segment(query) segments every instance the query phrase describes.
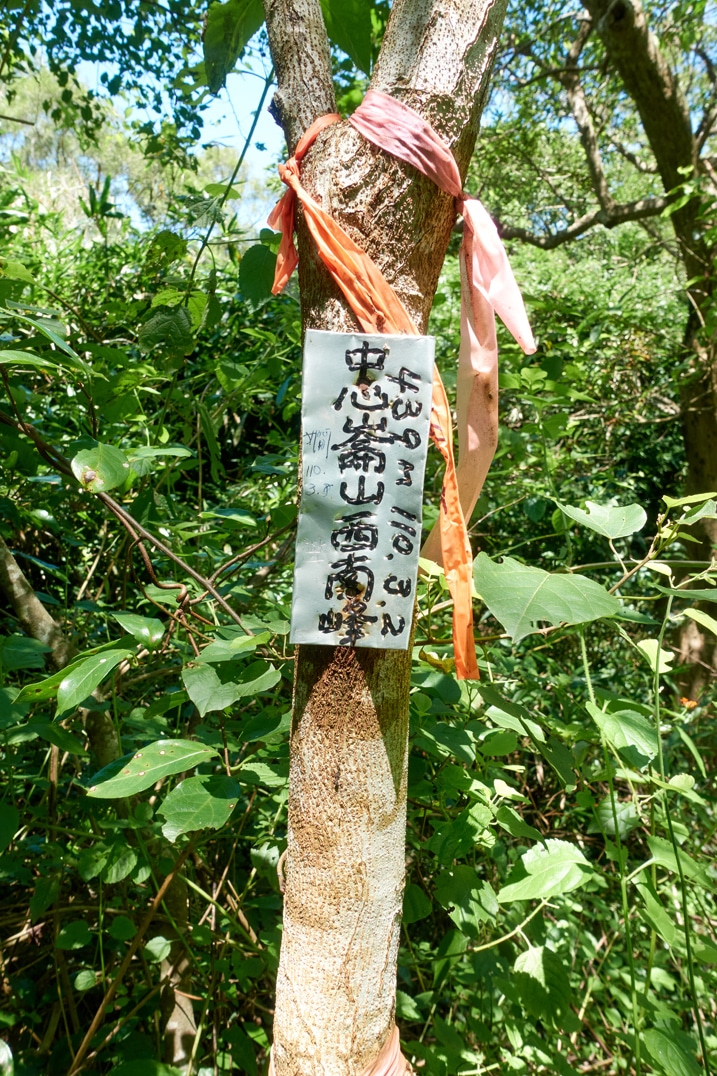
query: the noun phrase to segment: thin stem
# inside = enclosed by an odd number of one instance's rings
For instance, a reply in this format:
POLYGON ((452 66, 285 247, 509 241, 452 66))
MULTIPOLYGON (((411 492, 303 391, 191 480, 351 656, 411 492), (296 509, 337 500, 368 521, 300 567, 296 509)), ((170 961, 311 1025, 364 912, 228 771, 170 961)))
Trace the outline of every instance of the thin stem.
MULTIPOLYGON (((261 112, 274 79, 274 70, 273 66, 264 81, 264 87, 248 134, 246 138, 235 167, 219 203, 218 209, 222 209, 230 193, 231 189, 244 161, 258 124, 261 112)), ((189 277, 187 290, 189 291, 193 282, 200 259, 210 240, 216 221, 214 219, 210 224, 197 252, 189 277)))
MULTIPOLYGON (((632 1012, 634 1028, 634 1051, 636 1076, 641 1076, 641 1045, 639 1031, 640 1022, 632 937, 625 870, 625 860, 620 836, 617 806, 612 767, 605 738, 601 729, 600 734, 613 823, 619 870, 622 912, 625 926, 625 936, 630 977, 632 1012)), ((583 667, 589 699, 593 706, 597 705, 594 691, 583 629, 578 632, 583 667)))

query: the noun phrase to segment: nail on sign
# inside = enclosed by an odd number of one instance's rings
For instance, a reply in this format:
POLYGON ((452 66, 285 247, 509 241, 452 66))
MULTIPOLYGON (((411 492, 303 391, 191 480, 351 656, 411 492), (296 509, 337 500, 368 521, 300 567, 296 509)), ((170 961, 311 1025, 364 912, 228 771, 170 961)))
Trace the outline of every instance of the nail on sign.
POLYGON ((302 493, 298 526, 291 632, 291 642, 397 649, 408 649, 421 538, 422 498, 429 430, 435 341, 429 337, 342 334, 312 330, 306 333, 303 368, 302 441, 302 493))

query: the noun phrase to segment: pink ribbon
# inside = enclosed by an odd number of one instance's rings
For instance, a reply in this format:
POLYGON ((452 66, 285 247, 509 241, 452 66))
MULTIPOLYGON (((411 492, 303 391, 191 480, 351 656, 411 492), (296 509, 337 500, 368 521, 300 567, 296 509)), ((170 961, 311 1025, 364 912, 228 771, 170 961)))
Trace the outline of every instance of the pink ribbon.
MULTIPOLYGON (((506 252, 494 223, 480 201, 463 191, 459 171, 451 150, 426 121, 407 105, 379 91, 369 90, 362 103, 350 118, 350 122, 367 139, 386 152, 412 165, 457 200, 457 207, 466 222, 460 254, 462 289, 461 326, 457 400, 459 451, 457 475, 464 518, 469 521, 497 446, 498 428, 498 353, 494 314, 499 316, 526 354, 533 353, 536 349, 521 294, 509 264, 506 252)), ((424 555, 441 563, 439 531, 435 527, 424 548, 424 555)))

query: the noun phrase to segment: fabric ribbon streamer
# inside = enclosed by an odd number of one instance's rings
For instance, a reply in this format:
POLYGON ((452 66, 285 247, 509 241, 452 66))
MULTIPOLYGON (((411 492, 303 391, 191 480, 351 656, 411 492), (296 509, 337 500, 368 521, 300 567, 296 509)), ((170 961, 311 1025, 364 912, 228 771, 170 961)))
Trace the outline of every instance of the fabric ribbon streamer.
MULTIPOLYGON (((424 556, 442 563, 453 602, 453 639, 457 678, 479 679, 473 634, 471 552, 466 525, 478 497, 497 445, 498 409, 497 342, 493 312, 497 312, 525 352, 531 353, 535 346, 521 296, 493 221, 479 201, 463 192, 458 168, 449 147, 415 111, 388 95, 371 89, 349 121, 374 145, 414 166, 454 198, 466 224, 461 252, 462 305, 457 408, 459 427, 459 469, 455 466, 450 406, 437 368, 434 375, 430 434, 446 464, 438 522, 424 548, 424 556)), ((420 335, 411 317, 374 262, 300 185, 300 162, 321 130, 340 119, 335 113, 321 117, 304 134, 293 157, 278 169, 288 189, 267 220, 271 227, 283 233, 277 259, 274 294, 282 290, 298 262, 293 236, 297 196, 302 202, 306 221, 320 256, 344 294, 363 331, 368 333, 420 335)))

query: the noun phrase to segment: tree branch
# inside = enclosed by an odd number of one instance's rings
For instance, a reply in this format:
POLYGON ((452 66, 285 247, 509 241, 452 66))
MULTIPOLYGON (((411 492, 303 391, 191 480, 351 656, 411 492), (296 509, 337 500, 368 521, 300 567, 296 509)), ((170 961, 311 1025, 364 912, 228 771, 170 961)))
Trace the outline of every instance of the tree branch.
POLYGON ((581 82, 577 61, 592 30, 592 21, 585 17, 580 21, 578 34, 568 53, 566 67, 558 77, 567 94, 570 107, 578 127, 581 141, 586 157, 592 185, 602 210, 609 211, 616 205, 609 189, 599 148, 597 136, 581 82))
POLYGON ((629 203, 612 205, 609 209, 600 208, 586 214, 561 231, 540 235, 518 227, 514 227, 498 222, 498 230, 503 239, 517 239, 542 249, 554 249, 577 238, 594 227, 600 225, 609 229, 629 221, 638 221, 659 215, 669 204, 668 197, 651 197, 629 203))
POLYGON ((329 43, 319 0, 264 0, 267 29, 279 87, 273 99, 271 109, 284 131, 289 151, 293 153, 302 134, 319 116, 336 111, 329 43))
POLYGON ((69 661, 73 653, 72 643, 64 634, 57 622, 51 617, 34 591, 2 537, 0 535, 0 585, 12 607, 21 625, 28 635, 50 648, 53 662, 58 669, 63 668, 69 661))

